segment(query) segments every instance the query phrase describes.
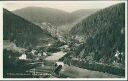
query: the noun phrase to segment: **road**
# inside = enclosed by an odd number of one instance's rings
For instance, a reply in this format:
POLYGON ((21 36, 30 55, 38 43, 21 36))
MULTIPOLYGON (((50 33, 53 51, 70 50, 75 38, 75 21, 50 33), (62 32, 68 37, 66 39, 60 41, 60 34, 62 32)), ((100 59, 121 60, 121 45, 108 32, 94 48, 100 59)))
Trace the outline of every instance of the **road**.
POLYGON ((51 61, 57 61, 65 55, 66 53, 62 51, 58 51, 60 52, 54 53, 50 56, 49 56, 44 60, 51 61))

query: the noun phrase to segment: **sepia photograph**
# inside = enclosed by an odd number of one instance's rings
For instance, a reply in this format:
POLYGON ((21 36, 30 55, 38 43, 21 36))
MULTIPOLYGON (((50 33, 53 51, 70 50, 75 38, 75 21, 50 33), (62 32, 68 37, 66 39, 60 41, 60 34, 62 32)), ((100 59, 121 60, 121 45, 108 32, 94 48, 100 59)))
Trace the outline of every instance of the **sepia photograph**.
POLYGON ((8 1, 3 3, 2 13, 3 11, 3 55, 2 53, 3 62, 2 69, 3 67, 3 79, 24 79, 22 78, 28 79, 28 78, 32 79, 36 78, 45 79, 77 79, 96 79, 94 78, 103 79, 105 78, 110 79, 125 79, 127 76, 127 70, 126 66, 127 62, 127 48, 126 44, 127 44, 126 36, 127 32, 127 28, 126 15, 127 5, 125 1, 8 1))

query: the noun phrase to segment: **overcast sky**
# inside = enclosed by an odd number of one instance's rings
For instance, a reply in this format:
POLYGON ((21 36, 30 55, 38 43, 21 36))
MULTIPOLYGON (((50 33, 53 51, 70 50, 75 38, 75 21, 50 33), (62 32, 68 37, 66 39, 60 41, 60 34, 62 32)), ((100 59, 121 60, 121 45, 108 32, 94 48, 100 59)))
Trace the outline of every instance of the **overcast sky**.
POLYGON ((62 10, 69 12, 75 11, 81 9, 100 9, 116 4, 121 2, 119 1, 12 1, 10 2, 4 2, 4 8, 5 8, 11 11, 22 8, 27 7, 33 7, 31 6, 41 7, 46 8, 44 7, 54 8, 62 10))

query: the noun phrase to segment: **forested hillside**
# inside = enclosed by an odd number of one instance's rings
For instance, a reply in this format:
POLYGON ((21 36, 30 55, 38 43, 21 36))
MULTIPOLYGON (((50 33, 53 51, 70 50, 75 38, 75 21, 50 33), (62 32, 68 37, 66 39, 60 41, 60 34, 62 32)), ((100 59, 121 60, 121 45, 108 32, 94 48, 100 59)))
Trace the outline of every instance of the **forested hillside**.
MULTIPOLYGON (((94 14, 90 15, 90 16, 79 23, 71 30, 71 35, 77 36, 81 36, 83 39, 83 44, 80 45, 75 47, 73 45, 72 48, 75 49, 69 56, 66 56, 65 57, 66 60, 66 57, 70 57, 68 58, 73 61, 76 58, 83 62, 88 64, 93 63, 100 63, 104 65, 108 65, 120 68, 124 68, 125 64, 125 27, 125 4, 123 3, 119 3, 121 4, 114 5, 99 11, 94 14)), ((79 67, 90 68, 90 67, 92 68, 90 64, 90 66, 86 65, 86 66, 83 65, 79 67)), ((94 65, 93 68, 98 66, 93 64, 94 65)), ((102 69, 103 69, 103 67, 99 67, 102 69)), ((122 71, 122 75, 124 74, 122 71)), ((112 71, 107 70, 110 72, 112 71)), ((107 69, 106 67, 105 71, 107 69)), ((95 69, 96 70, 99 68, 95 69)), ((119 70, 118 71, 121 73, 119 70)))
POLYGON ((125 31, 124 33, 125 29, 125 6, 122 2, 122 4, 115 5, 105 9, 98 12, 92 16, 88 17, 88 19, 84 21, 82 21, 84 25, 82 26, 83 31, 78 32, 78 33, 82 32, 85 36, 88 36, 87 40, 84 41, 86 41, 85 46, 85 47, 89 49, 90 51, 91 52, 95 50, 95 53, 97 50, 99 55, 96 55, 99 59, 95 58, 98 60, 100 60, 100 59, 103 55, 106 59, 105 62, 109 61, 108 59, 110 56, 111 58, 109 59, 111 59, 113 55, 114 56, 116 50, 117 52, 117 50, 124 53, 125 49, 125 31), (89 22, 89 19, 93 21, 89 22), (107 56, 108 58, 106 58, 107 56), (86 28, 87 27, 89 28, 86 28))
POLYGON ((123 17, 125 12, 124 9, 125 6, 123 4, 119 4, 117 5, 111 6, 111 7, 100 10, 94 14, 91 15, 83 20, 75 26, 73 27, 71 31, 71 35, 75 35, 76 37, 76 35, 80 36, 84 36, 85 38, 86 39, 91 36, 95 36, 93 35, 101 31, 109 28, 110 26, 110 28, 114 26, 115 27, 121 26, 124 27, 124 17, 123 17))
POLYGON ((53 42, 55 41, 53 37, 46 31, 42 30, 39 26, 35 25, 32 23, 12 13, 5 9, 3 11, 3 31, 4 31, 3 35, 4 33, 3 38, 5 40, 9 40, 15 43, 16 43, 17 46, 21 47, 25 47, 25 48, 34 46, 43 45, 45 41, 45 45, 46 44, 51 41, 53 42))

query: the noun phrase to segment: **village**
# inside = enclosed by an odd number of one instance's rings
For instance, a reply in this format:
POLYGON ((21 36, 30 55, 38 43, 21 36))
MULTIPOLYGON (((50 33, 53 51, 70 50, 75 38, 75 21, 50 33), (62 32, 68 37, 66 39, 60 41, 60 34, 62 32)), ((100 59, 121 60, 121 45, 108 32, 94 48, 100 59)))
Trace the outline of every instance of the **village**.
MULTIPOLYGON (((64 45, 62 46, 58 49, 62 49, 61 50, 57 52, 54 53, 53 51, 53 53, 49 52, 43 50, 38 48, 38 49, 27 50, 24 52, 18 57, 17 56, 17 60, 22 61, 28 62, 28 64, 26 65, 30 66, 34 66, 33 68, 26 71, 27 73, 31 73, 34 77, 43 77, 41 78, 47 77, 45 78, 50 77, 59 77, 59 72, 62 68, 64 65, 65 64, 61 61, 58 60, 63 57, 66 53, 66 52, 61 51, 62 50, 68 50, 69 50, 69 49, 68 45, 64 45)), ((47 47, 50 47, 51 45, 52 44, 48 44, 47 47)))
MULTIPOLYGON (((21 61, 25 61, 29 63, 26 65, 31 66, 32 66, 34 67, 26 71, 26 73, 30 73, 35 79, 35 77, 38 78, 36 77, 45 78, 49 78, 47 77, 53 78, 57 78, 62 77, 60 78, 71 77, 75 77, 79 75, 77 74, 80 72, 81 74, 81 71, 74 70, 79 68, 73 66, 71 63, 72 62, 68 62, 66 65, 63 61, 59 60, 64 57, 65 55, 66 57, 67 52, 65 51, 70 50, 68 45, 64 45, 58 48, 61 49, 61 50, 54 53, 55 52, 51 53, 40 49, 35 49, 29 50, 25 52, 20 56, 17 59, 21 61), (73 69, 69 69, 72 71, 71 73, 68 73, 67 70, 68 69, 70 68, 75 68, 73 69), (74 72, 76 72, 74 71, 78 72, 78 73, 74 74, 72 72, 74 72), (67 72, 67 73, 65 75, 65 72, 67 72)), ((120 60, 122 60, 122 58, 120 57, 122 53, 119 53, 118 49, 115 54, 115 59, 120 60)), ((78 61, 81 59, 73 57, 72 58, 71 57, 72 61, 78 61)), ((110 75, 107 76, 105 75, 107 74, 103 74, 103 77, 110 77, 110 76, 110 75)), ((113 62, 117 64, 116 60, 113 62)), ((111 77, 114 77, 116 76, 114 75, 112 75, 111 77)), ((49 46, 50 46, 50 44, 46 45, 49 46)), ((89 58, 91 58, 90 56, 89 58)), ((116 77, 118 77, 117 75, 116 77)), ((90 62, 91 64, 91 61, 90 62)), ((94 73, 95 75, 95 72, 94 73)))
MULTIPOLYGON (((71 49, 70 44, 63 44, 57 47, 50 43, 49 43, 44 47, 39 47, 31 49, 24 49, 18 48, 15 44, 11 43, 8 46, 4 45, 4 49, 5 48, 8 50, 13 50, 14 52, 14 49, 19 51, 20 54, 15 56, 14 65, 17 65, 16 69, 21 69, 20 72, 16 72, 16 74, 20 77, 21 73, 23 78, 23 73, 24 75, 24 76, 28 77, 39 78, 37 77, 44 78, 57 78, 62 77, 60 78, 71 77, 87 77, 80 73, 82 72, 88 72, 84 69, 80 68, 78 68, 79 66, 76 67, 73 63, 74 63, 75 61, 77 66, 77 62, 84 61, 82 62, 87 62, 92 63, 94 62, 90 59, 93 58, 93 55, 88 56, 88 58, 82 59, 81 58, 72 56, 72 50, 74 50, 74 48, 71 49), (63 60, 61 59, 66 58, 63 60), (29 76, 26 76, 27 75, 29 76)), ((115 53, 115 62, 114 60, 113 64, 116 64, 118 68, 119 64, 117 63, 119 60, 123 60, 122 56, 121 58, 122 52, 121 53, 117 50, 115 53)), ((10 55, 9 54, 9 59, 13 59, 14 58, 14 54, 10 55)), ((105 75, 104 72, 102 77, 109 77, 105 75)), ((79 43, 74 43, 75 46, 79 45, 79 43)), ((84 49, 82 52, 81 50, 81 55, 84 54, 84 49)), ((103 65, 104 64, 100 64, 95 62, 95 64, 103 65)), ((95 77, 95 75, 93 76, 90 73, 91 77, 95 77)), ((95 72, 94 70, 93 74, 97 73, 97 71, 95 72)), ((112 76, 110 77, 114 77, 116 76, 112 76)), ((9 76, 11 76, 10 73, 9 76)), ((85 74, 88 75, 90 74, 85 74)), ((72 47, 74 47, 73 45, 72 47)), ((100 74, 102 74, 101 72, 100 74)))

